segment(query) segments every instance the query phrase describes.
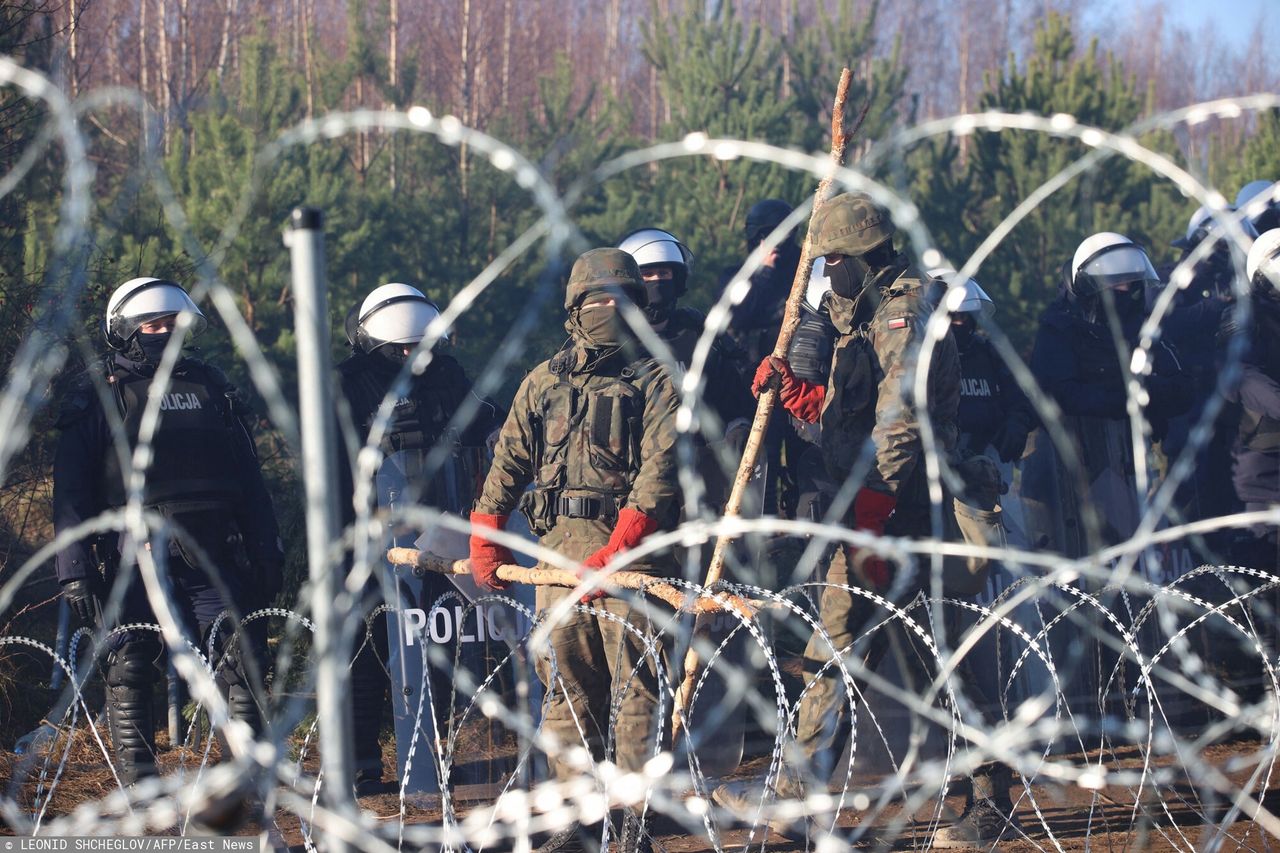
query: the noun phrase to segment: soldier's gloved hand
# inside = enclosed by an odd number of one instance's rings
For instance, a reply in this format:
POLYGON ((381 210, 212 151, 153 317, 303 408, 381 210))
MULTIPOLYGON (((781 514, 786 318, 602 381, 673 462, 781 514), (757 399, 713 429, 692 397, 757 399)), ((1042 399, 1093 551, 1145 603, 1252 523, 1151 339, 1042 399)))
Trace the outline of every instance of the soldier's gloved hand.
POLYGON ((752 393, 757 397, 773 380, 776 375, 779 379, 779 400, 787 411, 798 419, 807 423, 816 423, 820 416, 825 395, 825 385, 810 382, 796 378, 787 360, 770 355, 763 360, 757 369, 752 386, 752 393))
POLYGON ((849 545, 845 549, 845 556, 851 576, 857 579, 864 587, 873 591, 882 592, 890 588, 893 577, 892 568, 889 562, 872 550, 849 545))
MULTIPOLYGON (((871 532, 877 536, 883 536, 889 519, 896 508, 896 497, 885 493, 862 487, 854 498, 854 529, 871 532)), ((893 580, 890 563, 871 550, 849 547, 846 551, 846 557, 851 572, 877 591, 887 589, 893 580)))
POLYGON ((1020 459, 1024 453, 1028 437, 1028 432, 1020 426, 1012 423, 1005 423, 997 431, 990 442, 1002 461, 1008 463, 1014 462, 1020 459))
MULTIPOLYGON (((515 564, 515 559, 510 549, 492 541, 479 532, 472 532, 469 542, 470 569, 473 580, 483 589, 497 591, 506 589, 510 584, 497 576, 498 567, 504 564, 515 564)), ((490 515, 472 512, 470 518, 473 530, 481 529, 500 530, 504 529, 508 515, 490 515)))
MULTIPOLYGON (((601 569, 615 556, 637 546, 646 537, 658 529, 658 524, 656 520, 637 510, 625 506, 619 512, 618 517, 607 544, 586 558, 577 574, 581 580, 590 572, 601 569)), ((596 599, 605 597, 607 593, 601 588, 580 597, 581 603, 587 604, 596 599)))
POLYGON ((866 488, 861 488, 856 495, 853 506, 855 529, 871 532, 878 536, 884 535, 887 523, 896 508, 896 496, 866 488))
POLYGON ((97 581, 92 578, 84 578, 70 581, 63 584, 62 593, 74 615, 85 625, 94 627, 97 616, 101 609, 100 595, 97 581))

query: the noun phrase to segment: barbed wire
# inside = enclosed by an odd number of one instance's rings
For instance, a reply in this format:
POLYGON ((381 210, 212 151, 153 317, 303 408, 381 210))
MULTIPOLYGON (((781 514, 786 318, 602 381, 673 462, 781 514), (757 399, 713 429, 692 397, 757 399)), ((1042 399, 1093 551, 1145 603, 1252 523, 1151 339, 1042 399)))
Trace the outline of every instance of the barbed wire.
MULTIPOLYGON (((1241 814, 1257 829, 1280 838, 1280 820, 1265 806, 1280 737, 1272 594, 1280 578, 1258 568, 1206 565, 1158 584, 1142 563, 1161 546, 1213 531, 1280 523, 1280 509, 1169 523, 1170 504, 1209 439, 1222 403, 1211 397, 1163 478, 1150 469, 1144 382, 1178 287, 1212 248, 1207 240, 1179 264, 1142 326, 1124 373, 1138 525, 1122 542, 1103 544, 1100 513, 1086 501, 1081 514, 1092 553, 1074 558, 1012 545, 977 546, 945 541, 944 500, 959 481, 929 417, 919 419, 935 536, 921 540, 876 537, 840 523, 875 460, 868 441, 820 521, 721 517, 696 467, 694 437, 719 435, 725 427, 705 402, 708 361, 765 259, 808 214, 812 201, 800 205, 755 248, 711 307, 690 363, 684 366, 635 310, 626 315, 645 345, 675 376, 683 522, 615 560, 616 570, 664 554, 697 568, 701 546, 726 533, 745 545, 771 537, 804 543, 781 590, 731 581, 706 588, 687 578, 663 578, 695 601, 731 593, 760 603, 754 617, 726 610, 728 628, 710 640, 643 591, 610 590, 638 615, 623 616, 577 603, 604 581, 590 578, 546 607, 501 594, 470 597, 454 590, 418 604, 426 614, 456 605, 458 626, 500 610, 524 618, 481 674, 469 671, 460 638, 449 656, 424 623, 410 630, 422 683, 403 686, 415 696, 394 824, 333 807, 319 796, 329 780, 306 769, 315 733, 333 721, 306 718, 317 667, 354 662, 293 657, 315 627, 306 587, 296 608, 228 609, 217 617, 200 650, 175 603, 166 544, 182 531, 145 505, 144 494, 161 407, 193 318, 183 315, 148 390, 137 442, 129 448, 119 412, 103 406, 128 480, 127 504, 59 533, 0 583, 0 613, 60 549, 93 533, 122 532, 121 576, 104 606, 104 625, 116 625, 133 572, 157 621, 74 632, 66 654, 30 636, 0 636, 0 645, 33 648, 67 677, 47 719, 53 735, 21 762, 0 804, 11 829, 24 835, 190 829, 228 802, 244 804, 282 845, 281 812, 297 817, 306 850, 336 837, 362 849, 473 848, 509 843, 526 850, 535 834, 602 820, 612 808, 655 813, 714 848, 769 845, 768 822, 810 820, 810 838, 819 850, 843 844, 928 846, 962 777, 995 760, 1014 769, 1017 807, 1035 816, 1018 837, 1039 849, 1065 849, 1046 803, 1067 786, 1086 792, 1087 834, 1111 789, 1130 797, 1126 830, 1156 831, 1170 847, 1199 846, 1172 808, 1181 802, 1222 845, 1241 814), (157 633, 211 730, 194 767, 186 765, 202 724, 192 715, 178 768, 126 787, 98 727, 84 687, 114 639, 134 630, 157 633), (603 753, 597 756, 590 721, 575 720, 576 739, 566 744, 543 727, 551 705, 571 693, 551 638, 577 612, 611 622, 644 651, 628 672, 615 672, 603 753), (301 688, 269 702, 262 736, 236 720, 216 681, 229 662, 217 641, 225 618, 237 634, 255 621, 283 620, 273 683, 301 688), (797 745, 800 703, 827 672, 836 677, 850 725, 835 783, 806 762, 797 745), (737 815, 714 803, 706 751, 719 733, 755 730, 769 743, 747 762, 760 781, 753 814, 737 815), (456 769, 468 727, 485 726, 514 743, 514 759, 481 805, 458 799, 456 769), (616 761, 619 714, 645 666, 657 673, 656 727, 643 769, 626 771, 616 761), (51 812, 82 725, 118 790, 60 816, 51 812), (848 583, 816 581, 839 543, 879 555, 902 569, 882 594, 848 583), (929 683, 906 688, 862 660, 869 643, 897 631, 924 654, 929 683), (946 558, 994 560, 1011 581, 975 602, 945 594, 946 558), (830 589, 866 602, 873 615, 845 648, 831 636, 815 603, 830 589), (1261 697, 1244 698, 1192 641, 1198 630, 1246 660, 1262 679, 1261 697), (690 698, 684 742, 668 743, 678 681, 674 664, 692 644, 705 662, 690 698), (788 679, 782 642, 793 635, 825 648, 826 659, 797 692, 788 679), (971 671, 993 647, 998 708, 983 708, 971 671), (412 814, 411 777, 428 764, 439 799, 421 800, 431 820, 412 814), (869 741, 888 756, 889 773, 873 778, 855 766, 869 741), (1181 742, 1179 714, 1208 717, 1197 743, 1181 742), (807 776, 804 798, 778 797, 787 772, 807 776), (1252 739, 1228 762, 1206 752, 1232 737, 1252 739), (540 658, 550 667, 544 694, 538 698, 530 662, 540 658), (1224 588, 1215 599, 1185 588, 1210 577, 1224 588), (553 781, 542 764, 563 761, 577 775, 553 781), (904 603, 916 572, 927 573, 928 587, 904 603), (436 696, 432 671, 449 674, 449 696, 436 696), (225 742, 222 765, 211 761, 215 731, 225 742), (1137 750, 1137 767, 1116 758, 1126 749, 1137 750), (948 619, 973 617, 954 637, 948 619), (75 665, 87 640, 89 661, 75 665)), ((298 416, 218 268, 240 236, 265 177, 289 150, 369 131, 420 134, 476 152, 528 194, 541 216, 449 301, 401 368, 362 439, 348 413, 339 421, 355 474, 354 521, 330 549, 326 571, 346 573, 336 609, 344 615, 337 649, 371 650, 381 614, 401 622, 397 581, 382 557, 393 529, 470 531, 464 518, 436 508, 380 506, 375 481, 396 402, 431 362, 436 344, 523 257, 541 247, 545 272, 475 384, 480 396, 495 391, 512 368, 526 365, 541 306, 554 297, 569 256, 590 247, 572 217, 576 203, 612 177, 667 160, 698 158, 771 164, 820 177, 832 169, 828 158, 761 143, 696 134, 626 153, 600 165, 559 195, 522 152, 451 117, 413 109, 335 113, 289 128, 255 154, 251 178, 211 248, 198 243, 149 137, 140 166, 197 267, 191 295, 217 311, 285 443, 300 446, 298 416), (385 602, 369 611, 360 600, 371 583, 385 602)), ((1250 240, 1220 193, 1139 140, 1144 133, 1279 107, 1280 97, 1264 94, 1192 105, 1112 134, 1069 117, 987 112, 922 123, 869 145, 858 165, 835 171, 840 187, 865 193, 886 210, 926 268, 947 264, 912 201, 870 175, 876 166, 931 138, 1019 130, 1082 143, 1089 151, 1027 195, 962 264, 930 318, 914 359, 914 396, 927 400, 929 370, 964 285, 1022 221, 1073 179, 1116 155, 1142 165, 1215 213, 1240 273, 1250 240)), ((78 293, 85 287, 93 166, 76 118, 88 111, 122 106, 155 120, 138 93, 117 89, 90 93, 73 103, 46 77, 0 57, 0 82, 43 104, 52 117, 0 182, 0 196, 11 194, 52 145, 67 163, 45 306, 16 356, 0 397, 0 474, 7 475, 67 358, 78 293)), ((1057 407, 994 321, 977 319, 1038 415, 1063 467, 1086 495, 1085 463, 1057 407)), ((492 539, 543 565, 573 570, 575 562, 513 532, 492 539)), ((1216 381, 1217 398, 1238 380, 1247 341, 1232 339, 1216 381)), ((216 561, 196 547, 195 562, 229 603, 235 600, 216 561)), ((440 476, 452 449, 442 441, 426 453, 420 476, 440 476)), ((1244 275, 1236 274, 1232 295, 1245 325, 1253 305, 1244 275)), ((455 430, 475 415, 478 397, 450 416, 455 430)), ((267 682, 250 653, 240 655, 257 686, 267 682)), ((723 448, 717 461, 730 473, 736 460, 723 448)), ((94 376, 96 394, 108 400, 106 383, 94 376)))

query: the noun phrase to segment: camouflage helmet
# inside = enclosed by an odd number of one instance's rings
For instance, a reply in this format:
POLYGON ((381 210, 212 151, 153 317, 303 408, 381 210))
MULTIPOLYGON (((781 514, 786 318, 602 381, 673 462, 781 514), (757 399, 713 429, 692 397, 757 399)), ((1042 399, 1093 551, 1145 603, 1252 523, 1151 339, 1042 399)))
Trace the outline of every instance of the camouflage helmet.
POLYGON ((830 254, 856 256, 863 255, 891 238, 896 230, 888 214, 867 196, 860 193, 844 193, 826 201, 820 209, 811 233, 811 253, 813 257, 830 254))
POLYGON ((592 293, 620 290, 628 294, 638 307, 643 307, 645 303, 645 290, 636 261, 628 252, 615 248, 596 248, 583 253, 575 262, 570 273, 566 292, 565 309, 570 311, 592 293))

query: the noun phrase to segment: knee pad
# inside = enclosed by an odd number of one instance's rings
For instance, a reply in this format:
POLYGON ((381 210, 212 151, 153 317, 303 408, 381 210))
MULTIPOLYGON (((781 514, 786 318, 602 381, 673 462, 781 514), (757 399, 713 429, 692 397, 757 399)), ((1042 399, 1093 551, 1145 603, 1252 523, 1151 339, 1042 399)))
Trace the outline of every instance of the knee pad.
POLYGON ((120 646, 108 654, 105 680, 108 687, 147 688, 154 684, 160 676, 158 664, 163 652, 158 636, 151 632, 146 632, 145 636, 128 636, 120 646))

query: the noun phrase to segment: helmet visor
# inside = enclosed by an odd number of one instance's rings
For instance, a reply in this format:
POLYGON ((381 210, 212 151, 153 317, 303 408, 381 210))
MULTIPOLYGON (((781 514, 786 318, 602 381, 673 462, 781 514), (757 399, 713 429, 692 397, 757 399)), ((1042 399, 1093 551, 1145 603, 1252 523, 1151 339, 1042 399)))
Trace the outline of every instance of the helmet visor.
POLYGON ((1122 245, 1106 249, 1085 263, 1080 272, 1091 279, 1096 290, 1110 289, 1126 283, 1158 283, 1158 277, 1145 251, 1134 245, 1122 245))
POLYGON ((184 314, 193 317, 189 333, 194 337, 202 332, 208 326, 205 317, 185 291, 171 283, 158 280, 152 284, 138 289, 119 304, 110 320, 112 332, 127 341, 144 325, 168 317, 177 317, 184 314))
POLYGON ((1252 278, 1254 284, 1272 291, 1280 292, 1280 248, 1278 248, 1262 260, 1252 278))

